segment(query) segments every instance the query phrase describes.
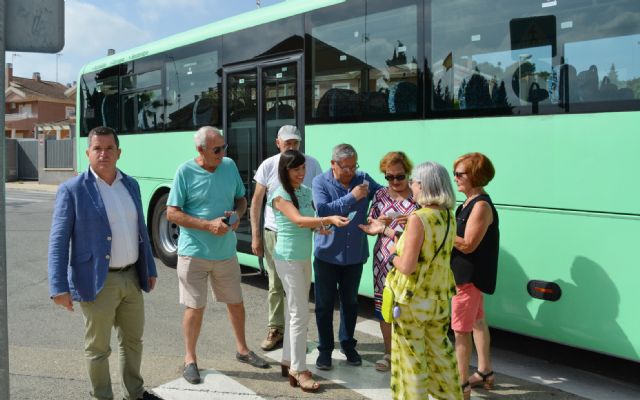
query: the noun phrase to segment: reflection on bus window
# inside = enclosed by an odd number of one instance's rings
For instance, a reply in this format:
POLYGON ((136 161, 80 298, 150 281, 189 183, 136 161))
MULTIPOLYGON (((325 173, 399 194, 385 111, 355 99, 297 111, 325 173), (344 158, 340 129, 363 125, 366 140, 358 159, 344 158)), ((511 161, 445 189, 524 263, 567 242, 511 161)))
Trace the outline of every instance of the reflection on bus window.
POLYGON ((157 90, 150 90, 123 95, 121 107, 122 111, 122 121, 121 130, 124 132, 129 132, 155 130, 163 128, 161 119, 163 108, 161 97, 161 92, 158 88, 157 90))
POLYGON ((109 68, 96 73, 86 74, 82 76, 80 86, 80 97, 83 119, 81 119, 81 134, 85 137, 92 128, 99 126, 108 126, 119 130, 118 117, 119 119, 118 98, 118 81, 117 68, 109 68))
POLYGON ((640 34, 570 43, 565 44, 565 62, 572 66, 572 72, 568 75, 570 80, 569 85, 575 92, 575 100, 584 102, 640 99, 640 34))
POLYGON ((218 52, 214 51, 184 58, 176 59, 171 55, 166 56, 168 60, 165 64, 166 72, 166 119, 167 129, 172 130, 180 129, 187 130, 206 125, 221 126, 220 109, 220 100, 218 88, 219 79, 216 73, 218 69, 218 52))
POLYGON ((363 17, 364 9, 358 8, 361 2, 352 2, 349 13, 334 12, 331 17, 312 17, 311 41, 312 81, 312 101, 313 117, 323 121, 362 120, 391 117, 395 115, 415 114, 418 110, 418 39, 417 6, 415 0, 400 0, 391 4, 387 1, 371 0, 367 2, 367 13, 363 17), (351 15, 351 18, 335 21, 343 15, 351 15))
MULTIPOLYGON (((417 8, 416 4, 412 4, 386 11, 367 14, 367 25, 366 58, 369 67, 369 80, 370 84, 367 95, 363 99, 363 114, 383 116, 387 114, 409 114, 417 112, 417 102, 418 88, 417 84, 418 74, 417 8)), ((393 3, 415 3, 406 1, 393 3)))
POLYGON ((452 0, 445 2, 433 2, 430 10, 431 48, 427 57, 432 78, 431 97, 431 109, 437 112, 442 110, 516 114, 557 113, 577 111, 608 111, 638 109, 632 102, 640 99, 640 2, 629 0, 602 3, 564 2, 542 9, 534 3, 503 2, 501 7, 486 7, 487 1, 470 2, 461 0, 452 0), (531 23, 527 29, 522 29, 523 24, 531 23))

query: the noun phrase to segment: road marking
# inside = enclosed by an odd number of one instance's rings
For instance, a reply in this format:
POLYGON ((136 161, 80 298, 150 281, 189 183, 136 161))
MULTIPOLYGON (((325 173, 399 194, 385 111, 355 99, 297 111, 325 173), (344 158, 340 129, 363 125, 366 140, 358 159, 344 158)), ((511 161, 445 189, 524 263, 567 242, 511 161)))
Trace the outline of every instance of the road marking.
MULTIPOLYGON (((589 373, 560 365, 551 365, 546 361, 496 349, 492 358, 494 371, 516 378, 590 399, 597 399, 614 398, 618 400, 628 400, 637 399, 638 394, 635 388, 627 388, 625 384, 589 373), (542 370, 546 375, 540 375, 542 370)), ((377 320, 364 320, 356 324, 357 331, 382 339, 382 337, 377 320)), ((471 363, 477 366, 477 360, 474 352, 471 363)))
POLYGON ((16 202, 25 202, 32 203, 36 202, 38 202, 36 203, 48 201, 46 200, 42 200, 30 198, 10 197, 6 197, 6 201, 9 202, 11 201, 16 202))
MULTIPOLYGON (((391 398, 390 381, 390 374, 376 371, 374 363, 363 360, 362 366, 357 367, 351 366, 346 363, 346 357, 336 349, 332 354, 332 363, 333 369, 328 371, 318 370, 315 366, 315 362, 318 356, 317 343, 311 342, 307 342, 307 350, 308 348, 306 363, 313 374, 321 377, 326 380, 334 382, 366 397, 373 400, 387 400, 391 398)), ((280 363, 282 356, 282 349, 278 349, 265 354, 267 357, 280 363)))
POLYGON ((265 400, 248 388, 229 377, 213 369, 200 370, 200 372, 203 382, 197 385, 193 385, 187 382, 184 378, 180 378, 153 389, 154 392, 166 400, 216 400, 220 399, 229 400, 265 400))
POLYGON ((367 319, 356 324, 355 330, 377 338, 382 339, 382 334, 380 328, 379 321, 371 319, 367 319))

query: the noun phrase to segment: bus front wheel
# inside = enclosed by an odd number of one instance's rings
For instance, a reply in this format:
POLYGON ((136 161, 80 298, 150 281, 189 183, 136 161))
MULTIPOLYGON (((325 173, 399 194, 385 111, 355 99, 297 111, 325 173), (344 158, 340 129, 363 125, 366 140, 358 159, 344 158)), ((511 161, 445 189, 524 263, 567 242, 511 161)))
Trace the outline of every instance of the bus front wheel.
POLYGON ((153 210, 152 221, 152 241, 157 256, 167 267, 175 268, 177 264, 177 247, 179 232, 179 226, 167 220, 167 205, 168 193, 164 193, 157 201, 153 210))

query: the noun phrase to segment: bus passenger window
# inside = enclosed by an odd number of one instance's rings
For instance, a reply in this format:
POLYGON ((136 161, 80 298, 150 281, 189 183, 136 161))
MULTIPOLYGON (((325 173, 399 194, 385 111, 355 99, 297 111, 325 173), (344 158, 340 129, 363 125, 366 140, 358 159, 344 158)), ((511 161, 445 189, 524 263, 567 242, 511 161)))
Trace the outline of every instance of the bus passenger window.
POLYGON ((165 63, 166 75, 166 93, 168 93, 165 112, 166 130, 188 130, 202 126, 209 125, 220 127, 222 122, 220 117, 221 103, 219 92, 220 79, 217 74, 219 68, 217 51, 203 51, 204 47, 200 43, 186 49, 186 54, 193 54, 185 57, 179 58, 171 54, 167 54, 165 63))

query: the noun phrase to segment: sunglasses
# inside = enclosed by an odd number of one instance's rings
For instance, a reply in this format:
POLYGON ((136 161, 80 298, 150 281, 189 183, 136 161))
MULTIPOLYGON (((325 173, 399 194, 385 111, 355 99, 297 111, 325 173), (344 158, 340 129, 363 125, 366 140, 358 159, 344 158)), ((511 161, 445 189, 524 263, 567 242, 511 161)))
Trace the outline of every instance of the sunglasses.
POLYGON ((454 177, 459 179, 468 173, 464 172, 456 172, 454 171, 453 173, 454 177))
POLYGON ((225 144, 221 146, 218 146, 211 148, 211 150, 214 154, 218 154, 222 151, 226 151, 227 147, 228 149, 228 144, 225 144))
POLYGON ((387 174, 389 175, 385 175, 385 179, 388 181, 396 180, 397 181, 402 181, 406 179, 406 175, 405 174, 395 175, 387 174))

